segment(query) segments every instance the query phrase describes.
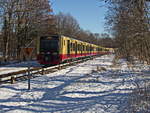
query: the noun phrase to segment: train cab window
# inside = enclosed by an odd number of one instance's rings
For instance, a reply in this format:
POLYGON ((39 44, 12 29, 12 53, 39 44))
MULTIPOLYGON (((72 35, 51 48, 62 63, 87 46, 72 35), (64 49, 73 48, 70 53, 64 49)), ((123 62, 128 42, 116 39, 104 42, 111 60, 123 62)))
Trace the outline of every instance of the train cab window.
POLYGON ((40 50, 41 52, 54 51, 58 51, 59 46, 58 43, 59 45, 58 40, 52 40, 44 39, 40 41, 40 50))

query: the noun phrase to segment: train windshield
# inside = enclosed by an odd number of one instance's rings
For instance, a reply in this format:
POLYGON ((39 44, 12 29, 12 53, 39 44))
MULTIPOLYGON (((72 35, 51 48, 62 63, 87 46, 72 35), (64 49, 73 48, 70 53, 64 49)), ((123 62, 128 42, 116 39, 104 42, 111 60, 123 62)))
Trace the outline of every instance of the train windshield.
POLYGON ((40 46, 40 50, 41 52, 45 52, 58 51, 59 49, 57 48, 59 48, 58 44, 58 40, 51 40, 43 39, 45 40, 41 40, 40 46))

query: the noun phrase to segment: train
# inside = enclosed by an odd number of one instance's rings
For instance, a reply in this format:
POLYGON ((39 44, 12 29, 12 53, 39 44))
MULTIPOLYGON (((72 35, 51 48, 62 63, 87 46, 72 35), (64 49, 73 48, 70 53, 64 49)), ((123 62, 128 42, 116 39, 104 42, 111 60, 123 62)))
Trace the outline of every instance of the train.
POLYGON ((76 39, 61 35, 52 35, 50 36, 44 36, 40 37, 39 41, 38 42, 38 52, 37 59, 39 63, 46 66, 59 64, 65 62, 72 60, 79 59, 87 57, 89 57, 97 55, 101 55, 108 54, 110 49, 86 42, 82 41, 76 39))

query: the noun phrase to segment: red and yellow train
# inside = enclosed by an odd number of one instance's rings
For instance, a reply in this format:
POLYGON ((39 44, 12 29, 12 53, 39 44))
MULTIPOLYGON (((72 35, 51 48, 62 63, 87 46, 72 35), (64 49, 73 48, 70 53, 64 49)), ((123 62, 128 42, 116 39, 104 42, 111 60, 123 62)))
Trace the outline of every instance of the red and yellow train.
POLYGON ((40 64, 47 65, 52 65, 57 64, 70 60, 80 58, 87 57, 95 55, 101 55, 109 53, 109 48, 106 48, 96 45, 85 42, 79 40, 64 36, 60 35, 52 35, 54 36, 50 36, 40 37, 40 38, 38 46, 38 55, 37 59, 40 64))

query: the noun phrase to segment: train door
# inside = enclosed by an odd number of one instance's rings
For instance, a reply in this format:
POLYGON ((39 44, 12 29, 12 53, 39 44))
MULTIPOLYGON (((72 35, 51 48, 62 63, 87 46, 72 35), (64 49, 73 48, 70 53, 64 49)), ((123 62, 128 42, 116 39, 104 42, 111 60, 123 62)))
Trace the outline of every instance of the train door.
POLYGON ((67 40, 67 55, 69 58, 70 54, 70 40, 67 40))

